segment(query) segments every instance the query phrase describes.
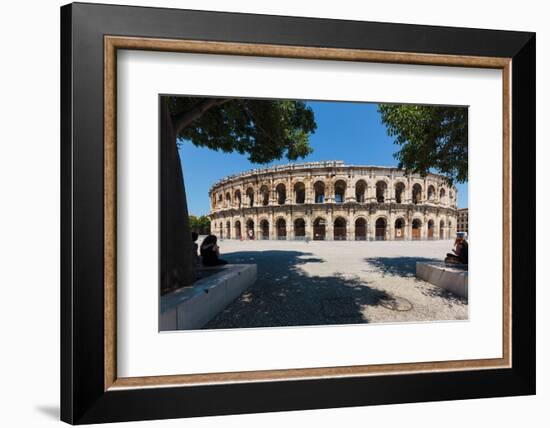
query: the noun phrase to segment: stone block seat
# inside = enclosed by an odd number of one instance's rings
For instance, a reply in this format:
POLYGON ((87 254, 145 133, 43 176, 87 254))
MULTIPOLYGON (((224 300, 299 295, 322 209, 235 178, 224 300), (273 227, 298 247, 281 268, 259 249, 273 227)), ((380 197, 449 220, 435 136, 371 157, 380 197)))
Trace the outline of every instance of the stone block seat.
POLYGON ((230 303, 242 294, 242 292, 254 283, 257 277, 257 264, 227 264, 227 265, 205 268, 200 278, 191 287, 185 287, 161 296, 160 321, 160 331, 175 330, 183 330, 200 329, 225 308, 230 303))
POLYGON ((453 293, 461 297, 468 298, 468 265, 463 265, 459 264, 453 265, 442 262, 416 262, 416 277, 453 293))

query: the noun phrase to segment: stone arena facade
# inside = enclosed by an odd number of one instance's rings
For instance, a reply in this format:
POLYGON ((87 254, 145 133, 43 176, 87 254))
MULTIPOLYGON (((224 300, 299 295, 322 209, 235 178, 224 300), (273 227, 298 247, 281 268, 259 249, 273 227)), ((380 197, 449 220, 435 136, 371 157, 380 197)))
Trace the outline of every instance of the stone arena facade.
POLYGON ((209 191, 211 210, 209 215, 212 233, 223 239, 265 239, 358 240, 409 240, 450 239, 455 236, 457 224, 457 190, 442 176, 430 173, 425 178, 415 174, 409 175, 397 168, 370 166, 346 165, 340 161, 328 161, 286 165, 248 171, 244 173, 224 178, 213 185, 209 191))

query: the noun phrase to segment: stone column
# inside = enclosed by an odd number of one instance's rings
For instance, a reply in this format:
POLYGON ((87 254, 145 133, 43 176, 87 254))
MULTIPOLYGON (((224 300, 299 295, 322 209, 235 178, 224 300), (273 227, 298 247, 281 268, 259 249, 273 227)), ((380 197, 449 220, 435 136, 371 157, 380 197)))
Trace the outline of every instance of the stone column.
POLYGON ((269 239, 271 240, 276 239, 275 228, 274 220, 274 216, 273 209, 271 209, 269 215, 269 239))
POLYGON ((327 213, 326 220, 327 224, 326 225, 326 234, 325 239, 328 240, 334 240, 334 234, 333 215, 332 210, 331 210, 327 213))
POLYGON ((309 204, 313 203, 312 192, 312 186, 313 186, 311 177, 308 172, 308 176, 307 176, 304 181, 305 189, 305 204, 309 204))
POLYGON ((394 178, 394 174, 392 170, 388 186, 388 199, 387 197, 388 202, 395 202, 395 194, 394 187, 395 183, 394 178))
POLYGON ((353 180, 349 179, 347 182, 344 202, 356 202, 354 187, 352 184, 353 180))
POLYGON ((257 240, 260 234, 259 233, 260 228, 259 227, 258 220, 258 216, 256 211, 254 214, 253 212, 252 218, 254 222, 254 239, 257 240))
POLYGON ((371 241, 375 239, 375 230, 374 232, 375 224, 375 219, 373 215, 369 214, 368 216, 367 214, 367 235, 366 240, 371 241))
POLYGON ((286 232, 287 240, 295 239, 294 238, 294 230, 291 213, 289 209, 286 214, 285 219, 286 217, 286 232))
POLYGON ((367 182, 366 201, 370 203, 371 203, 376 201, 376 181, 373 181, 375 182, 369 180, 367 182))
POLYGON ((404 194, 404 202, 408 204, 411 204, 412 202, 412 185, 413 185, 410 177, 408 177, 405 185, 404 194))
POLYGON ((290 176, 287 178, 286 191, 286 195, 285 204, 293 204, 295 200, 294 195, 294 189, 292 188, 292 184, 290 176))

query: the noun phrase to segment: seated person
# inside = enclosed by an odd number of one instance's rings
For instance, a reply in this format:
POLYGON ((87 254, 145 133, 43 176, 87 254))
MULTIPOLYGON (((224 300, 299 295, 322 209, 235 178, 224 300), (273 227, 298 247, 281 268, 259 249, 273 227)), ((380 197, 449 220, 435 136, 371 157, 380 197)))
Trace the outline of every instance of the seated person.
POLYGON ((211 266, 224 265, 228 262, 219 258, 219 248, 217 245, 217 237, 213 235, 208 235, 203 241, 200 247, 200 253, 202 258, 202 262, 204 266, 211 266))
POLYGON ((445 259, 445 263, 456 264, 468 264, 468 243, 465 238, 465 233, 459 232, 455 241, 455 248, 453 249, 453 253, 448 253, 445 259))

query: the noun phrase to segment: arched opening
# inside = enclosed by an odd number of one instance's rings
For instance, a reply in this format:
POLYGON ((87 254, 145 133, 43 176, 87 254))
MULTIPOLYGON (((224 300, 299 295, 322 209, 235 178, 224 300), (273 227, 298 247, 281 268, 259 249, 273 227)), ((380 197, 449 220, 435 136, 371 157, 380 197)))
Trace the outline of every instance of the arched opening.
POLYGON ((313 224, 313 239, 316 240, 325 240, 326 234, 326 223, 325 219, 321 218, 316 218, 313 224))
POLYGON ((421 239, 421 228, 422 224, 420 220, 418 219, 414 219, 412 223, 412 232, 411 236, 413 240, 417 240, 421 239))
POLYGON ((269 238, 269 222, 265 219, 264 219, 260 221, 260 228, 261 234, 260 239, 264 240, 268 240, 269 238))
POLYGON ((441 188, 439 194, 440 205, 441 204, 445 204, 446 202, 445 197, 446 199, 446 193, 444 188, 441 188))
POLYGON ((404 239, 405 223, 404 219, 402 218, 398 218, 395 222, 394 227, 395 231, 394 235, 396 240, 400 240, 404 239))
POLYGON ((433 201, 435 197, 435 189, 433 185, 430 185, 428 188, 428 195, 427 193, 428 199, 429 201, 433 201))
POLYGON ((247 201, 248 199, 248 205, 249 207, 253 207, 254 205, 254 192, 253 188, 249 187, 246 191, 247 201))
POLYGON ((282 183, 281 183, 276 186, 277 203, 280 205, 284 205, 286 201, 286 186, 282 183))
POLYGON ((339 217, 335 219, 334 224, 334 240, 346 240, 347 238, 347 224, 345 219, 341 217, 339 217))
POLYGON ((396 203, 400 204, 403 203, 404 196, 405 186, 403 182, 398 182, 395 186, 395 199, 396 203))
POLYGON ((294 220, 294 235, 296 239, 305 239, 306 233, 305 220, 301 218, 294 220))
POLYGON ((241 229, 241 222, 237 220, 235 223, 235 233, 236 239, 240 239, 239 240, 242 238, 241 229))
POLYGON ((429 220, 427 226, 428 228, 427 233, 427 237, 429 240, 434 239, 434 222, 433 220, 429 220))
POLYGON ((334 186, 334 190, 335 194, 334 195, 334 199, 335 203, 343 203, 345 202, 346 182, 342 180, 337 180, 334 186))
POLYGON ((224 239, 223 226, 222 222, 220 221, 218 225, 218 232, 220 239, 224 239))
POLYGON ((255 239, 254 225, 254 221, 251 219, 249 219, 246 223, 246 235, 247 239, 255 239))
POLYGON ((439 230, 439 239, 445 239, 445 232, 444 228, 445 224, 443 220, 440 221, 439 230))
POLYGON ((422 187, 420 186, 421 185, 417 183, 413 185, 412 192, 412 200, 413 204, 419 204, 421 201, 422 191, 422 187))
POLYGON ((294 185, 295 198, 295 203, 297 204, 301 204, 305 203, 305 187, 304 183, 300 182, 299 182, 294 185))
POLYGON ((386 238, 386 232, 387 224, 385 219, 383 218, 378 218, 375 223, 375 239, 378 240, 385 240, 386 238))
POLYGON ((225 203, 227 208, 230 208, 231 206, 231 196, 229 192, 227 192, 225 196, 225 203))
POLYGON ((241 194, 240 190, 236 190, 235 193, 235 199, 234 199, 236 202, 237 208, 241 208, 242 201, 241 198, 241 194))
POLYGON ((387 185, 384 181, 380 181, 376 183, 376 198, 378 203, 384 203, 385 201, 387 185))
POLYGON ((357 218, 355 222, 355 240, 366 240, 367 234, 367 223, 365 219, 363 218, 357 218))
POLYGON ((221 193, 218 195, 218 199, 217 208, 222 208, 223 199, 223 195, 221 193))
POLYGON ((321 181, 317 181, 314 185, 315 199, 315 203, 324 203, 325 197, 325 186, 323 182, 321 181))
POLYGON ((360 180, 356 183, 355 188, 355 192, 356 200, 358 203, 362 203, 366 202, 366 195, 367 185, 365 181, 364 180, 360 180))
POLYGON ((227 239, 231 239, 231 228, 230 221, 227 221, 226 224, 226 237, 227 239))
POLYGON ((286 222, 283 218, 279 218, 276 223, 276 225, 277 239, 281 240, 285 240, 287 235, 286 226, 286 222))
POLYGON ((266 185, 262 185, 260 189, 261 201, 262 205, 265 206, 269 205, 269 190, 267 186, 266 185))

